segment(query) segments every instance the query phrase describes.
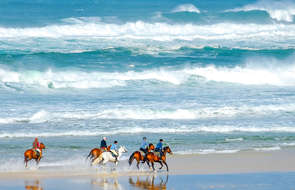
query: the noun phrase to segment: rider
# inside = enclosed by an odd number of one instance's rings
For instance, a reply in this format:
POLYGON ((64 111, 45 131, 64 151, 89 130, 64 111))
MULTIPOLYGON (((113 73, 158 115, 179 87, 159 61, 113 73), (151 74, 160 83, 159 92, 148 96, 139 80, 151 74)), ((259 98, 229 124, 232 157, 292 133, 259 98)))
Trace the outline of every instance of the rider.
POLYGON ((35 138, 34 142, 33 143, 33 148, 35 151, 37 155, 37 157, 40 157, 41 155, 40 144, 38 140, 38 138, 35 138))
POLYGON ((117 162, 118 157, 119 153, 118 155, 118 149, 117 145, 118 147, 118 142, 117 141, 113 141, 115 142, 111 145, 110 150, 111 154, 112 153, 116 160, 117 162))
POLYGON ((107 137, 103 137, 103 140, 102 138, 100 148, 105 151, 107 150, 107 142, 106 144, 107 137))
POLYGON ((146 154, 148 149, 148 144, 146 140, 148 139, 145 137, 143 137, 143 140, 141 144, 140 149, 142 151, 146 154))
POLYGON ((156 152, 160 152, 160 156, 162 156, 163 152, 162 151, 163 143, 163 139, 160 139, 157 145, 156 146, 155 150, 156 152))

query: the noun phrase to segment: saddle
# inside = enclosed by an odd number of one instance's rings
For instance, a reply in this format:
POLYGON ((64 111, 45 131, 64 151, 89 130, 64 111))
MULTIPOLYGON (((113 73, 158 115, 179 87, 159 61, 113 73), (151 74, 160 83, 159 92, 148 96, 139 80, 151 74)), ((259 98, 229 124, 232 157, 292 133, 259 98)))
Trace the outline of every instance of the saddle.
POLYGON ((40 154, 36 149, 32 148, 33 152, 37 155, 38 158, 40 155, 40 154))
POLYGON ((111 151, 107 151, 110 152, 113 157, 117 159, 118 155, 114 154, 115 153, 111 151))
POLYGON ((161 157, 161 152, 155 151, 154 153, 157 157, 161 157))
POLYGON ((144 156, 145 154, 145 152, 144 152, 140 150, 139 149, 140 154, 144 156))

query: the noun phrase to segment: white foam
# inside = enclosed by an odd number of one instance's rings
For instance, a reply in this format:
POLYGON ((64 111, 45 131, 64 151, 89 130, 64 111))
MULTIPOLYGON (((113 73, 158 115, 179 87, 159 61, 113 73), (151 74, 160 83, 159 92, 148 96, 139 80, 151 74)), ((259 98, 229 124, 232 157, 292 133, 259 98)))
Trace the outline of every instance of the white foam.
MULTIPOLYGON (((292 74, 295 72, 295 64, 289 64, 281 65, 281 68, 275 65, 280 62, 276 60, 274 61, 277 63, 272 66, 274 67, 262 65, 268 61, 272 60, 265 60, 257 58, 257 61, 249 60, 249 63, 242 67, 241 66, 237 66, 233 68, 219 67, 212 66, 197 68, 193 68, 189 70, 185 70, 186 73, 192 75, 204 77, 207 80, 222 82, 238 83, 242 84, 253 85, 269 84, 270 85, 295 85, 295 75, 292 74), (262 63, 253 65, 255 63, 259 63, 257 62, 262 61, 262 63)), ((287 63, 291 60, 286 60, 287 63)))
MULTIPOLYGON (((4 160, 1 160, 0 169, 0 171, 9 172, 17 171, 21 171, 25 170, 23 158, 22 156, 22 159, 17 158, 13 159, 11 158, 10 160, 9 158, 4 160)), ((32 169, 36 168, 35 164, 33 168, 32 166, 32 169)))
POLYGON ((115 129, 107 130, 100 129, 98 128, 94 130, 89 130, 85 129, 75 130, 68 129, 65 131, 61 129, 59 131, 37 132, 28 130, 27 132, 0 132, 0 138, 16 138, 37 137, 35 136, 42 137, 49 137, 70 136, 98 136, 105 135, 126 134, 151 133, 175 134, 186 133, 223 133, 246 132, 251 133, 264 132, 275 133, 280 132, 284 132, 295 133, 295 127, 249 127, 227 126, 203 126, 199 127, 197 126, 189 127, 185 126, 165 127, 132 127, 120 127, 115 129))
POLYGON ((268 147, 254 148, 254 150, 259 151, 273 151, 282 149, 278 146, 274 146, 276 147, 268 147))
POLYGON ((200 11, 197 7, 192 4, 183 4, 181 5, 180 5, 173 9, 172 12, 187 12, 200 13, 200 11))
POLYGON ((176 151, 173 153, 178 154, 184 155, 191 154, 231 154, 239 152, 241 150, 227 149, 223 150, 209 149, 203 149, 199 150, 190 150, 180 151, 176 151))
POLYGON ((29 119, 30 123, 42 123, 47 121, 51 119, 47 116, 49 116, 49 113, 44 110, 42 110, 36 113, 29 119))
POLYGON ((252 42, 258 42, 265 43, 265 41, 269 41, 273 43, 275 38, 280 42, 289 42, 287 41, 294 39, 295 33, 295 24, 289 24, 278 23, 268 24, 247 24, 221 23, 208 25, 186 24, 170 24, 162 22, 151 23, 139 21, 122 24, 98 23, 86 22, 81 23, 73 24, 47 25, 49 26, 30 28, 8 28, 0 27, 0 39, 3 41, 7 40, 11 43, 15 41, 29 43, 31 39, 37 38, 64 39, 69 39, 95 41, 103 39, 109 41, 111 41, 114 46, 120 38, 124 40, 129 39, 127 45, 131 43, 130 39, 139 40, 174 41, 172 40, 185 40, 189 41, 196 40, 220 40, 219 43, 224 42, 224 40, 230 40, 234 42, 239 42, 244 40, 252 42))
POLYGON ((280 145, 285 146, 295 146, 295 142, 292 142, 288 143, 283 143, 280 145))
POLYGON ((225 141, 229 142, 242 141, 245 139, 241 138, 226 138, 225 141))
POLYGON ((269 0, 260 0, 252 4, 250 4, 240 8, 237 8, 229 10, 228 11, 238 12, 239 11, 246 11, 259 10, 266 11, 270 16, 273 19, 280 21, 292 22, 295 14, 295 5, 294 1, 284 0, 285 1, 269 0))

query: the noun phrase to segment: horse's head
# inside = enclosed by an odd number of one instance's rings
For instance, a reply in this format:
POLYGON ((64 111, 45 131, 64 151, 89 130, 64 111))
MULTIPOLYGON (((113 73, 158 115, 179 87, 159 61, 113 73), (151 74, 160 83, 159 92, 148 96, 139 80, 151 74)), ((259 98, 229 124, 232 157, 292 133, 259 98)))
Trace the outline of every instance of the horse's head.
POLYGON ((40 149, 45 149, 46 148, 44 144, 42 143, 40 143, 40 149))
POLYGON ((122 153, 123 153, 127 152, 127 150, 125 146, 120 146, 119 150, 118 151, 122 153))
POLYGON ((163 148, 164 152, 166 152, 170 154, 174 154, 173 153, 170 148, 171 147, 167 146, 163 148))
POLYGON ((150 142, 148 150, 149 149, 150 150, 154 150, 155 148, 155 146, 151 143, 150 142))

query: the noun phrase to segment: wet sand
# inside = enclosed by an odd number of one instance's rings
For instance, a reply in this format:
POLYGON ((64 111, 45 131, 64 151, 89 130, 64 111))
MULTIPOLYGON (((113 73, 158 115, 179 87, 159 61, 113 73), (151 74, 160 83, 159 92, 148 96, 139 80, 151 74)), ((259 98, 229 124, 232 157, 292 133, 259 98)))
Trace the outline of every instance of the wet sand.
MULTIPOLYGON (((79 187, 85 189, 105 189, 102 185, 106 183, 110 188, 106 189, 153 189, 146 187, 155 185, 149 185, 149 183, 156 183, 161 186, 165 183, 165 187, 168 183, 169 189, 177 189, 189 184, 198 187, 204 185, 209 189, 210 185, 225 185, 221 179, 225 180, 227 184, 231 184, 240 188, 243 182, 239 179, 255 175, 263 181, 255 181, 256 177, 246 183, 248 187, 262 183, 266 179, 280 177, 286 180, 286 184, 294 187, 293 182, 295 178, 295 165, 294 161, 295 157, 295 148, 275 151, 263 152, 248 151, 231 154, 184 155, 168 155, 167 162, 171 170, 167 173, 164 167, 161 171, 153 172, 145 165, 141 165, 141 170, 137 170, 134 162, 132 167, 129 167, 126 159, 120 162, 116 170, 110 170, 114 167, 111 165, 103 169, 98 167, 75 169, 62 169, 50 167, 41 167, 38 169, 29 169, 20 171, 8 172, 4 172, 0 173, 0 185, 1 189, 19 189, 19 187, 28 187, 41 185, 45 189, 58 189, 61 187, 75 189, 79 187), (116 188, 116 184, 120 185, 125 188, 116 188), (52 184, 57 184, 56 188, 52 188, 52 184), (168 177, 170 183, 166 182, 168 177), (211 177, 214 183, 210 182, 211 177), (141 185, 143 187, 136 187, 141 185), (79 185, 75 185, 77 182, 79 185), (40 184, 42 181, 43 185, 40 184)), ((272 187, 275 181, 269 181, 265 187, 272 187)), ((156 164, 156 168, 159 169, 159 164, 156 164)), ((166 189, 164 186, 157 189, 166 189)))
MULTIPOLYGON (((295 149, 293 148, 281 150, 264 152, 248 151, 229 154, 208 154, 202 155, 198 154, 188 155, 168 155, 167 160, 170 175, 201 174, 222 174, 245 173, 268 172, 295 172, 295 149)), ((123 176, 146 175, 153 173, 146 165, 140 165, 141 169, 138 171, 135 166, 136 165, 135 160, 130 168, 127 161, 127 160, 122 160, 117 167, 116 171, 111 171, 114 165, 110 164, 104 170, 100 167, 73 169, 69 168, 63 169, 51 167, 41 167, 38 169, 25 169, 20 171, 6 172, 0 172, 0 178, 45 177, 63 177, 70 176, 68 177, 91 176, 123 176)), ((155 166, 158 172, 166 172, 165 165, 161 171, 158 170, 160 166, 157 162, 155 166)))

